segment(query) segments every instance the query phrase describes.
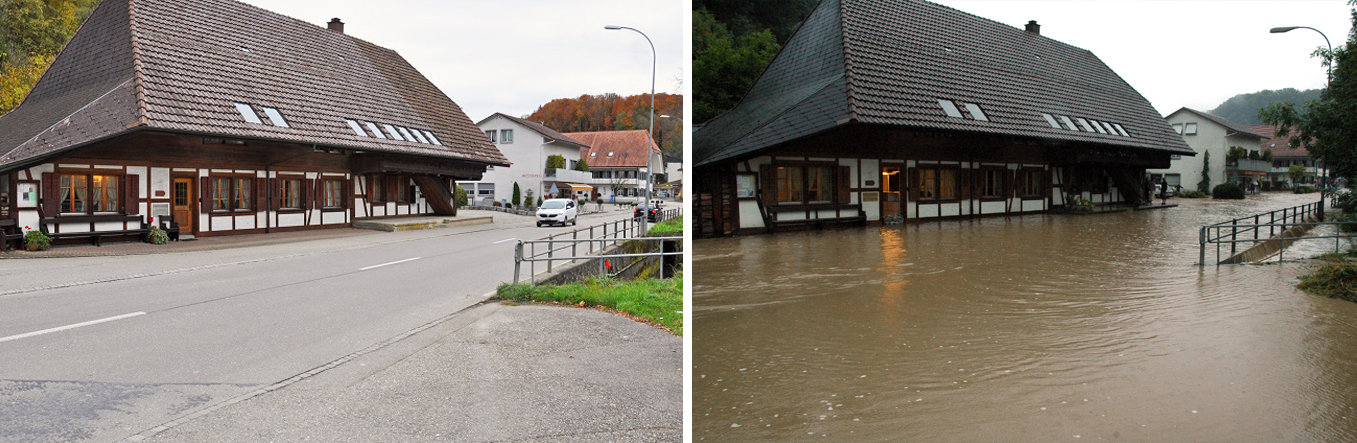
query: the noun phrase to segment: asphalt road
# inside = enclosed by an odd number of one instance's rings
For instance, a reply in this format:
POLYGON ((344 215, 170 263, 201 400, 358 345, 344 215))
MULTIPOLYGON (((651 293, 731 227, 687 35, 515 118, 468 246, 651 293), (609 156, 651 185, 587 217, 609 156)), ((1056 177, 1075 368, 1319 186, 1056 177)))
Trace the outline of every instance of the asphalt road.
MULTIPOLYGON (((219 251, 114 257, 12 260, 0 261, 0 441, 115 441, 146 431, 183 415, 315 369, 483 301, 497 285, 512 278, 512 239, 534 239, 575 227, 534 227, 528 219, 501 215, 493 225, 378 234, 219 251)), ((629 216, 625 211, 581 217, 581 226, 629 216)))

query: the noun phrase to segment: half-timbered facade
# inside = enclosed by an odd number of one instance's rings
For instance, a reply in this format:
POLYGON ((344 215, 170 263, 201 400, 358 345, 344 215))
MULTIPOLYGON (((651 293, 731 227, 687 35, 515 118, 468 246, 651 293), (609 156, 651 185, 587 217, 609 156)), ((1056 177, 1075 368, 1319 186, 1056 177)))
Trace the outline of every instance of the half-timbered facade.
POLYGON ((231 0, 104 0, 93 12, 18 108, 0 117, 0 219, 58 235, 126 231, 158 219, 174 219, 183 234, 203 236, 351 226, 353 220, 421 214, 455 214, 450 184, 457 179, 478 179, 487 167, 509 164, 455 103, 395 52, 345 34, 338 18, 323 28, 231 0))
POLYGON ((920 0, 825 0, 808 16, 737 107, 703 125, 694 135, 696 229, 703 236, 761 232, 836 224, 865 224, 1044 212, 1084 199, 1097 204, 1128 204, 1147 200, 1145 169, 1168 166, 1170 156, 1194 154, 1142 96, 1090 52, 1041 36, 1035 21, 1020 29, 920 0))

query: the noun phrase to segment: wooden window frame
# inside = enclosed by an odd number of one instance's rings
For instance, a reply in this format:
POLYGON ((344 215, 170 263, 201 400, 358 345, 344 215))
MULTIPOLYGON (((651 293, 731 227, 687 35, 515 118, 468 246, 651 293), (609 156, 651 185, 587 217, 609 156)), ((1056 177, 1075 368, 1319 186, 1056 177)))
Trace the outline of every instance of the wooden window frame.
POLYGON ((326 177, 322 176, 317 179, 320 183, 320 194, 317 199, 320 209, 327 212, 348 211, 351 200, 347 191, 349 184, 347 179, 339 177, 326 177), (333 191, 339 194, 333 197, 331 194, 331 185, 335 186, 333 191), (338 206, 330 205, 332 198, 338 202, 338 206))
POLYGON ((306 191, 306 180, 304 175, 289 176, 279 175, 275 180, 278 191, 278 198, 274 203, 276 206, 275 212, 286 213, 302 212, 308 209, 306 191), (289 197, 289 189, 288 184, 295 182, 296 186, 295 193, 296 205, 287 205, 286 203, 289 197))
POLYGON ((227 214, 249 214, 258 212, 259 205, 258 192, 258 176, 246 174, 210 174, 208 177, 211 187, 202 191, 209 192, 206 201, 209 207, 205 213, 218 215, 227 214), (225 198, 227 209, 217 209, 216 204, 219 191, 218 180, 226 180, 228 185, 225 198), (250 188, 248 193, 240 193, 240 183, 249 183, 250 188), (241 205, 241 197, 249 198, 248 205, 241 205))
POLYGON ((1046 183, 1045 170, 1041 168, 1032 168, 1031 167, 1018 169, 1017 189, 1015 190, 1022 199, 1027 200, 1045 199, 1043 193, 1046 188, 1046 183), (1030 192, 1035 190, 1035 193, 1030 192))
MULTIPOLYGON (((53 178, 58 181, 56 188, 59 196, 63 187, 59 182, 66 176, 81 176, 84 180, 84 211, 66 211, 58 210, 58 216, 99 215, 127 214, 127 203, 126 198, 129 176, 120 171, 82 170, 59 170, 54 174, 53 178), (94 176, 105 177, 111 177, 117 180, 115 196, 115 208, 111 210, 93 210, 96 192, 94 176)), ((107 196, 103 192, 107 189, 102 187, 96 195, 107 196)), ((63 204, 69 199, 61 199, 57 204, 63 204)), ((71 199, 77 195, 72 188, 71 199)))
MULTIPOLYGON (((832 205, 838 203, 847 203, 851 193, 850 172, 844 170, 845 167, 834 162, 818 161, 777 161, 764 166, 767 172, 760 173, 772 175, 758 178, 761 189, 755 194, 763 196, 763 205, 832 205), (800 199, 784 199, 782 195, 784 179, 778 171, 791 171, 792 167, 801 173, 799 189, 795 190, 799 195, 800 199), (824 178, 821 199, 811 201, 811 178, 809 174, 812 168, 826 168, 828 175, 824 178)), ((754 175, 754 173, 740 173, 740 175, 754 175)))
POLYGON ((919 175, 918 182, 920 188, 918 192, 919 197, 916 201, 933 203, 940 202, 956 202, 962 200, 961 195, 962 191, 961 180, 961 169, 960 165, 943 165, 933 164, 931 165, 917 165, 913 171, 919 175), (924 177, 927 171, 937 171, 937 177, 935 185, 932 190, 935 192, 936 197, 923 197, 924 185, 924 177), (953 175, 953 184, 952 195, 948 197, 942 197, 942 171, 950 171, 953 175))
POLYGON ((376 173, 368 175, 369 199, 371 203, 387 203, 388 185, 385 174, 376 173))
POLYGON ((976 199, 983 201, 1001 201, 1007 199, 1007 183, 1008 169, 1000 166, 995 166, 991 167, 982 167, 976 170, 976 199), (991 195, 985 192, 988 184, 988 180, 991 173, 995 174, 995 181, 996 191, 991 195))

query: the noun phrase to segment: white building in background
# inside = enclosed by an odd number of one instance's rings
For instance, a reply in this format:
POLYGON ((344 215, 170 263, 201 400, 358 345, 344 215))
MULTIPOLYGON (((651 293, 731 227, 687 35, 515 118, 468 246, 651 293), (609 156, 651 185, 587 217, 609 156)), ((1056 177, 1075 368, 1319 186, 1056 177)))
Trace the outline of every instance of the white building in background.
POLYGON ((594 189, 591 185, 593 178, 592 173, 577 170, 582 150, 589 148, 585 144, 569 136, 558 132, 538 123, 496 112, 476 124, 512 163, 510 167, 489 167, 479 181, 458 181, 457 185, 465 189, 472 204, 489 205, 493 202, 507 203, 512 197, 514 183, 518 184, 523 193, 530 189, 535 197, 546 197, 555 186, 558 196, 569 195, 577 199, 590 197, 594 189), (548 169, 545 164, 551 155, 559 155, 565 158, 565 168, 548 169))
POLYGON ((1214 115, 1184 107, 1168 115, 1165 119, 1198 155, 1192 157, 1175 155, 1171 156, 1171 166, 1167 169, 1150 169, 1146 171, 1156 183, 1162 178, 1171 186, 1181 185, 1184 190, 1196 190, 1202 178, 1202 172, 1209 155, 1209 174, 1211 187, 1229 181, 1243 183, 1264 178, 1271 169, 1271 164, 1260 160, 1241 159, 1234 162, 1227 162, 1228 149, 1232 146, 1240 146, 1248 151, 1261 153, 1260 142, 1267 138, 1243 126, 1214 115))
POLYGON ((605 202, 643 202, 646 189, 645 177, 653 166, 655 173, 663 173, 666 165, 658 145, 650 138, 645 130, 621 130, 619 131, 573 132, 565 135, 587 146, 582 152, 582 157, 586 160, 592 178, 590 182, 605 202))

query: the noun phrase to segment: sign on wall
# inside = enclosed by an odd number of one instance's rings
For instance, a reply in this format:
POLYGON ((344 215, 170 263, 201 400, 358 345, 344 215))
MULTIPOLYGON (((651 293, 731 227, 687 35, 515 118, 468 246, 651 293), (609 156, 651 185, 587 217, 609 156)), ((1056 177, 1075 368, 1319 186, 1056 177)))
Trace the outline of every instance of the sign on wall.
POLYGON ((757 176, 753 174, 740 174, 736 176, 737 182, 737 198, 754 198, 756 195, 756 188, 757 176))
POLYGON ((879 192, 862 192, 862 202, 877 202, 879 198, 879 192))
POLYGON ((17 187, 19 196, 18 197, 18 207, 23 208, 36 208, 38 204, 38 183, 19 183, 17 187))

